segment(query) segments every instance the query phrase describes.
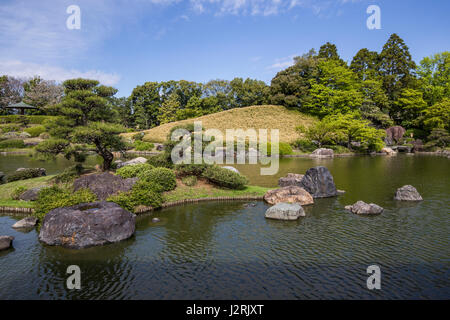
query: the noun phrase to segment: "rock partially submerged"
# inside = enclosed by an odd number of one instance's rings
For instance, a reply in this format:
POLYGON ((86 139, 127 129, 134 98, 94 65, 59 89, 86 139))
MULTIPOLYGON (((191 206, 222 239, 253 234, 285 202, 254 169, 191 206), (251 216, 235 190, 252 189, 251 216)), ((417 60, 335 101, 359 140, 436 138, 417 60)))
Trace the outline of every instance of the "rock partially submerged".
POLYGON ((0 236, 0 251, 8 249, 12 247, 12 242, 14 239, 14 237, 10 236, 0 236))
POLYGON ((345 206, 345 209, 350 211, 353 213, 360 215, 374 215, 382 213, 384 209, 381 207, 377 205, 372 203, 368 204, 363 201, 357 201, 355 204, 351 205, 345 206))
POLYGON ((117 168, 119 168, 130 165, 142 164, 147 162, 148 160, 146 158, 142 157, 138 157, 131 160, 124 162, 116 162, 117 164, 117 168))
POLYGON ((312 152, 311 157, 324 158, 334 157, 334 152, 332 149, 324 148, 318 148, 312 152))
POLYGON ((300 217, 306 215, 301 205, 297 203, 279 203, 266 210, 265 217, 270 219, 285 220, 296 220, 300 217))
POLYGON ((34 217, 27 217, 15 223, 12 227, 15 228, 19 229, 22 228, 30 228, 35 227, 38 221, 38 219, 34 217))
POLYGON ((304 175, 300 174, 291 173, 287 173, 289 174, 285 177, 283 177, 278 180, 278 185, 281 187, 291 186, 295 186, 302 187, 301 180, 302 179, 304 175))
POLYGON ((36 201, 38 197, 39 193, 45 186, 40 186, 28 190, 21 194, 19 197, 20 200, 29 201, 36 201))
POLYGON ((396 193, 394 197, 395 200, 404 201, 419 201, 423 200, 421 196, 416 189, 416 188, 410 185, 406 185, 402 187, 398 189, 397 189, 396 193))
POLYGON ((333 177, 327 168, 322 166, 312 168, 308 169, 305 174, 301 181, 302 186, 307 192, 311 194, 313 198, 319 198, 332 197, 337 195, 337 191, 334 182, 333 177))
POLYGON ((118 242, 126 239, 132 236, 135 231, 135 215, 115 204, 114 202, 100 202, 86 203, 73 206, 54 209, 49 212, 44 218, 39 235, 39 240, 49 245, 61 246, 69 248, 76 249, 118 242))
POLYGON ((381 149, 381 153, 383 153, 387 155, 396 155, 396 153, 393 149, 388 147, 385 147, 381 149))
POLYGON ((108 172, 103 173, 86 175, 79 178, 75 180, 73 185, 75 191, 76 191, 82 188, 88 188, 97 196, 98 200, 106 200, 109 196, 117 194, 119 192, 125 192, 130 191, 138 179, 139 178, 130 178, 124 179, 119 176, 112 174, 108 172))
POLYGON ((273 190, 269 190, 264 196, 264 200, 270 204, 284 203, 297 203, 303 205, 308 205, 314 203, 313 197, 303 188, 296 186, 289 186, 273 190))

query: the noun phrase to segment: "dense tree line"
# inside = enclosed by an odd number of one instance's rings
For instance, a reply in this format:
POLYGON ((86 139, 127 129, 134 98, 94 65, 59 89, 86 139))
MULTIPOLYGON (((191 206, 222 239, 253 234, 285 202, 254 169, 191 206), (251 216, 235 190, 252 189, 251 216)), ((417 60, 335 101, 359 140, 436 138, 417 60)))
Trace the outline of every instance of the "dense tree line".
MULTIPOLYGON (((293 65, 277 73, 269 85, 262 81, 251 79, 236 78, 230 81, 217 79, 204 83, 185 81, 147 82, 134 88, 129 97, 116 98, 111 90, 104 98, 110 110, 108 122, 119 123, 134 129, 147 129, 169 122, 196 117, 225 110, 253 105, 275 104, 297 109, 305 113, 315 115, 322 119, 329 116, 351 114, 353 118, 369 121, 370 126, 378 128, 386 128, 393 125, 400 125, 426 135, 436 128, 449 130, 450 98, 449 69, 450 55, 448 51, 424 58, 418 65, 413 61, 407 46, 397 34, 392 34, 380 52, 371 51, 365 48, 359 50, 349 64, 341 59, 336 45, 326 42, 316 54, 314 48, 304 55, 295 58, 293 65)), ((22 100, 40 108, 30 113, 41 114, 57 114, 52 106, 60 104, 66 97, 68 87, 37 77, 27 81, 3 75, 0 79, 0 106, 5 106, 22 100)), ((0 112, 6 114, 12 112, 2 108, 0 112)))

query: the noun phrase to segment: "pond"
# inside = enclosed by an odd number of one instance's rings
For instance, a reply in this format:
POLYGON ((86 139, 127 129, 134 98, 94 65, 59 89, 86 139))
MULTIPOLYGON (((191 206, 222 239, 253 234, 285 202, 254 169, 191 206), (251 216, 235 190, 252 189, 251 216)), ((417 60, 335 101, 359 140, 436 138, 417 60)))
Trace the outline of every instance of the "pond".
POLYGON ((345 189, 347 194, 334 198, 318 199, 313 206, 305 206, 306 216, 294 222, 271 221, 264 218, 264 212, 269 206, 261 201, 255 202, 255 206, 246 206, 247 202, 208 202, 168 208, 146 216, 138 217, 136 235, 132 238, 117 244, 77 251, 43 245, 38 242, 36 230, 26 233, 13 230, 11 226, 18 218, 0 215, 0 233, 15 236, 14 249, 0 253, 0 299, 284 299, 351 299, 450 299, 450 248, 449 244, 450 200, 449 159, 433 156, 400 156, 394 157, 358 157, 317 160, 298 158, 281 159, 278 176, 259 176, 259 169, 249 165, 238 166, 239 170, 248 176, 253 184, 275 186, 278 177, 290 172, 302 173, 312 166, 323 165, 329 168, 339 189, 345 189), (345 211, 344 206, 358 200, 377 203, 386 209, 381 215, 372 217, 358 216, 345 211), (425 200, 418 203, 400 203, 393 200, 396 188, 406 184, 414 184, 425 200), (66 289, 67 267, 74 264, 81 267, 81 290, 66 289), (381 290, 367 290, 367 267, 375 264, 381 268, 381 290), (161 219, 157 224, 151 221, 155 216, 161 219))

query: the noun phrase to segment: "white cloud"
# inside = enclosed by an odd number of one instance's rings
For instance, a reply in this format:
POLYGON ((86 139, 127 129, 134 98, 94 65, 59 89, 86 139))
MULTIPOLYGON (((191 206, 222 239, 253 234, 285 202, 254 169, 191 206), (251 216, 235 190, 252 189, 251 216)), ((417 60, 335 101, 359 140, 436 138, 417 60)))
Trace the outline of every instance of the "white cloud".
POLYGON ((291 56, 275 59, 275 62, 271 65, 266 68, 269 69, 275 69, 280 70, 288 67, 293 65, 294 63, 294 62, 293 58, 298 55, 289 55, 291 56))
POLYGON ((7 75, 20 78, 30 78, 35 76, 39 76, 44 79, 49 80, 54 80, 58 82, 61 82, 68 79, 79 78, 85 78, 98 80, 102 84, 110 86, 116 85, 120 81, 120 76, 114 73, 106 73, 101 71, 95 70, 82 71, 71 69, 70 71, 60 67, 24 62, 17 60, 10 60, 8 61, 0 61, 0 75, 7 75))

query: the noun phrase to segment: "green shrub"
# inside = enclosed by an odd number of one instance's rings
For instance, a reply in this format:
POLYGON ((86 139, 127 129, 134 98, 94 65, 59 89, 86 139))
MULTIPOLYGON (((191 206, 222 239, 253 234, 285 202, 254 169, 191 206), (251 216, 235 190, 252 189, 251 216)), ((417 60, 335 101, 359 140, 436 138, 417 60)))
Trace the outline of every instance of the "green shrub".
MULTIPOLYGON (((288 143, 280 142, 279 143, 279 155, 281 156, 285 155, 289 155, 293 154, 292 148, 291 147, 288 143)), ((267 144, 267 155, 270 156, 271 156, 272 152, 272 145, 269 141, 267 144)))
POLYGON ((7 115, 5 116, 0 116, 0 123, 23 123, 25 122, 31 124, 43 124, 43 122, 49 119, 54 119, 58 117, 54 116, 36 115, 7 115))
POLYGON ((187 186, 194 186, 196 185, 198 180, 197 181, 197 176, 187 176, 183 178, 182 177, 182 182, 187 186))
POLYGON ((294 142, 294 147, 298 149, 303 152, 310 153, 308 152, 312 152, 317 149, 317 145, 315 145, 312 141, 305 139, 299 139, 294 142))
POLYGON ((63 188, 56 186, 45 188, 40 191, 37 199, 35 202, 35 216, 40 219, 41 223, 47 213, 53 209, 57 208, 62 207, 72 206, 77 204, 84 203, 92 202, 97 200, 96 196, 88 189, 80 189, 75 192, 69 188, 63 188))
POLYGON ((39 137, 40 139, 44 139, 45 140, 50 138, 50 134, 46 132, 44 132, 40 134, 39 137))
POLYGON ((144 132, 139 132, 141 133, 137 133, 132 136, 132 139, 136 141, 142 141, 143 138, 145 134, 144 132))
POLYGON ((443 129, 433 129, 429 136, 428 137, 428 142, 424 145, 425 149, 431 151, 435 151, 439 148, 447 148, 450 144, 450 134, 447 130, 443 129))
POLYGON ((0 149, 11 148, 24 148, 25 146, 24 141, 20 139, 8 139, 10 140, 5 140, 0 142, 0 149))
POLYGON ((30 134, 32 138, 33 137, 38 137, 38 136, 46 131, 46 128, 44 126, 40 125, 36 126, 35 126, 25 129, 24 131, 30 134))
POLYGON ((20 126, 16 124, 9 124, 1 127, 1 129, 3 133, 14 132, 20 131, 20 126))
POLYGON ((159 167, 160 168, 155 168, 151 170, 147 170, 139 172, 137 176, 140 180, 161 185, 163 187, 163 191, 168 191, 172 190, 176 188, 176 178, 175 174, 173 170, 167 168, 159 167))
POLYGON ((19 171, 17 171, 13 173, 7 177, 7 181, 10 182, 38 177, 45 175, 41 169, 39 168, 30 168, 19 171))
POLYGON ((146 181, 138 181, 133 187, 131 191, 127 192, 123 192, 110 197, 106 200, 113 202, 117 204, 123 208, 132 212, 135 212, 136 207, 141 206, 149 206, 155 208, 161 207, 163 200, 161 193, 162 189, 160 185, 154 183, 150 183, 146 181))
POLYGON ((200 177, 207 168, 211 166, 211 165, 204 163, 200 164, 179 164, 175 165, 175 170, 177 175, 181 177, 186 176, 195 176, 200 177))
POLYGON ((19 200, 19 198, 26 190, 27 192, 27 188, 26 187, 20 186, 21 187, 17 187, 11 194, 11 198, 15 200, 19 200))
POLYGON ((171 168, 174 166, 173 165, 170 159, 170 154, 168 153, 163 153, 158 155, 149 157, 147 162, 155 167, 160 167, 171 168))
POLYGON ((153 166, 147 163, 142 163, 144 164, 128 165, 121 168, 117 169, 116 174, 122 177, 123 178, 131 178, 135 177, 140 173, 146 171, 148 171, 154 168, 153 166))
POLYGON ((136 140, 134 143, 134 147, 136 151, 149 151, 153 149, 154 148, 154 144, 153 143, 136 140))
POLYGON ((71 182, 82 174, 84 170, 83 166, 80 164, 76 164, 76 165, 69 167, 65 169, 60 173, 54 177, 55 181, 58 183, 62 182, 64 183, 71 182))
POLYGON ((204 171, 203 176, 210 182, 216 185, 227 188, 232 189, 244 189, 246 184, 248 184, 248 179, 244 176, 230 170, 222 168, 218 166, 211 166, 204 171))

